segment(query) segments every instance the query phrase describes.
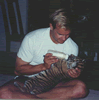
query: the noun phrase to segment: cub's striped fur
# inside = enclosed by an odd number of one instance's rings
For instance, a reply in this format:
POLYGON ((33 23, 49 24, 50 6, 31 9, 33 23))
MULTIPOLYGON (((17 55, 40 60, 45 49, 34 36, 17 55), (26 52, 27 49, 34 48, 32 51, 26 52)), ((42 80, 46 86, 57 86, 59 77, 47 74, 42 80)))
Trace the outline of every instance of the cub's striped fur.
POLYGON ((63 59, 58 59, 60 60, 56 63, 52 64, 51 68, 46 70, 34 75, 33 77, 26 79, 25 83, 23 84, 25 85, 21 85, 20 82, 16 81, 15 80, 14 85, 18 87, 22 92, 27 92, 33 94, 37 94, 45 92, 53 88, 54 86, 55 88, 55 85, 59 83, 60 80, 68 78, 71 78, 68 74, 67 72, 69 68, 70 69, 77 67, 81 69, 85 68, 84 67, 84 60, 76 56, 72 55, 70 55, 67 60, 63 59))

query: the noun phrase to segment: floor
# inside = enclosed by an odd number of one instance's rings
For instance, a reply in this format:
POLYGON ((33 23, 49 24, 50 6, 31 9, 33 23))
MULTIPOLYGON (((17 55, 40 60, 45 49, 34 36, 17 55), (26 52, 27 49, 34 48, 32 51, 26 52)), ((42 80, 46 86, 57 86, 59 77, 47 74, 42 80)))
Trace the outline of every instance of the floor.
MULTIPOLYGON (((91 90, 90 88, 88 96, 82 99, 78 99, 81 100, 99 100, 99 91, 95 90, 91 90)), ((14 78, 13 74, 12 76, 10 75, 6 75, 0 74, 0 86, 12 79, 14 78)))

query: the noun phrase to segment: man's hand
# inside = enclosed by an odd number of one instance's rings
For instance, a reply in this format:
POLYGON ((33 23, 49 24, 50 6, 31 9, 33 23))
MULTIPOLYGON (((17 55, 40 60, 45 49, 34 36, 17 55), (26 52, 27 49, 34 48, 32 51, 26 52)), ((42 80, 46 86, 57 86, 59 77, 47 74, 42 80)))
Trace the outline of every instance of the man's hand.
POLYGON ((72 78, 76 78, 80 76, 81 72, 82 71, 78 68, 74 68, 76 69, 69 69, 68 72, 68 76, 69 74, 72 78))
POLYGON ((47 53, 44 58, 44 68, 45 66, 44 70, 49 69, 51 66, 51 64, 56 63, 58 61, 57 57, 53 56, 52 55, 51 53, 47 53))

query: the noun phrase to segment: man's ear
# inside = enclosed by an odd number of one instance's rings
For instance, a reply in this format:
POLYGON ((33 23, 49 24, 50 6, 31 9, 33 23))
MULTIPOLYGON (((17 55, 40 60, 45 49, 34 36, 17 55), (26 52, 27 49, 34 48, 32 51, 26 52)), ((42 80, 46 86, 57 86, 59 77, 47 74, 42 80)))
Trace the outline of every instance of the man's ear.
POLYGON ((53 27, 51 23, 49 25, 51 30, 53 30, 53 27))

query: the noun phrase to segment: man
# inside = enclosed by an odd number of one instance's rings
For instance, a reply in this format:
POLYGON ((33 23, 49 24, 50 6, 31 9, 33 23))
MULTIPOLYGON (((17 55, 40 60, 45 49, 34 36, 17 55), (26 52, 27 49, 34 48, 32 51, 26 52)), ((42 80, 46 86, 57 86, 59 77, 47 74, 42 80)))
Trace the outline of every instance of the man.
MULTIPOLYGON (((50 53, 46 53, 49 49, 63 52, 67 54, 72 54, 76 56, 78 55, 78 47, 76 43, 69 37, 70 33, 69 23, 68 18, 65 14, 65 10, 63 9, 58 9, 60 10, 56 10, 50 17, 50 28, 45 28, 36 30, 26 35, 22 43, 16 58, 16 64, 15 73, 17 76, 24 75, 28 77, 32 77, 32 75, 36 74, 42 71, 50 68, 51 64, 52 64, 58 61, 58 59, 50 53), (45 57, 42 56, 45 55, 45 57)), ((16 87, 15 87, 13 83, 15 81, 13 80, 0 88, 0 97, 4 99, 40 99, 38 98, 45 99, 66 99, 81 98, 86 96, 87 95, 87 91, 86 86, 82 81, 75 79, 76 80, 71 80, 67 82, 62 82, 58 84, 51 90, 47 92, 36 95, 34 95, 27 93, 23 93, 16 87)), ((81 74, 81 70, 77 68, 76 69, 72 69, 68 70, 68 74, 73 78, 76 78, 81 74)))

